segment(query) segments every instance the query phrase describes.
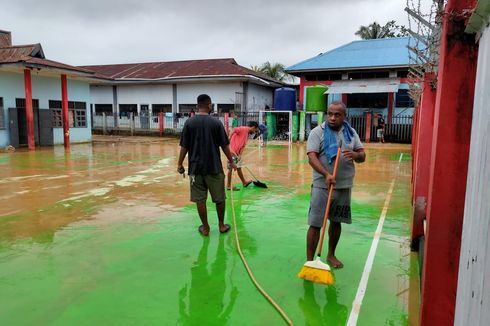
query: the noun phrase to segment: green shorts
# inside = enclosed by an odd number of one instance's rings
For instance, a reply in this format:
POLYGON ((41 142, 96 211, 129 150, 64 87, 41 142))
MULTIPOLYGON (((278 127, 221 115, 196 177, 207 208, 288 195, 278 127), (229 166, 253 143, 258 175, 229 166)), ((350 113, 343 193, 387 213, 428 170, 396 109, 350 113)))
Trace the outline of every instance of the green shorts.
MULTIPOLYGON (((345 189, 334 189, 332 195, 331 206, 329 212, 329 219, 334 222, 350 224, 352 223, 351 218, 351 188, 345 189)), ((311 187, 311 194, 310 207, 308 217, 308 225, 316 227, 322 227, 328 196, 328 189, 323 188, 311 187)))
POLYGON ((223 173, 213 175, 193 175, 189 176, 190 180, 190 200, 193 202, 206 202, 207 198, 208 190, 211 195, 212 201, 215 203, 221 203, 225 201, 225 187, 224 183, 225 177, 223 173))

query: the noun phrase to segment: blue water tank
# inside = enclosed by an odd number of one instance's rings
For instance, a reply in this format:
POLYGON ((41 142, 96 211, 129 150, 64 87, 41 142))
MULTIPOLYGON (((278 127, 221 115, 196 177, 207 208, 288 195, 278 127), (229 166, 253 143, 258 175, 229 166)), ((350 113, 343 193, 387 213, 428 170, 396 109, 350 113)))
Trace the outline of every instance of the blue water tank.
POLYGON ((296 90, 292 88, 284 87, 275 90, 274 103, 274 110, 296 111, 296 90))

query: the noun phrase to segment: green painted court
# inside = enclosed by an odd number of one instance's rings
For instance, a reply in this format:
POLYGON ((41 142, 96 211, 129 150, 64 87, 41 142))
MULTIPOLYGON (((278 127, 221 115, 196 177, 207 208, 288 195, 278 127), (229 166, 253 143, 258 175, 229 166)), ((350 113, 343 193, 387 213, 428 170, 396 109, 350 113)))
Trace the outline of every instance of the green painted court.
MULTIPOLYGON (((31 152, 23 151, 0 155, 0 313, 2 325, 134 325, 283 325, 281 317, 253 286, 236 251, 233 232, 220 236, 212 202, 208 205, 211 228, 210 238, 203 238, 197 231, 199 221, 195 208, 188 200, 188 180, 176 174, 177 140, 129 142, 105 140, 89 145, 72 145, 69 155, 58 147, 31 152)), ((353 225, 344 225, 337 253, 346 267, 334 271, 336 285, 328 287, 305 282, 295 276, 304 263, 311 174, 304 143, 291 146, 271 145, 265 148, 250 144, 246 150, 244 160, 257 177, 268 185, 268 189, 249 187, 234 193, 238 231, 243 251, 259 282, 284 310, 296 325, 345 325, 349 319, 374 236, 391 184, 395 181, 371 270, 357 320, 357 325, 416 325, 418 317, 419 277, 418 265, 409 245, 411 206, 411 167, 410 146, 371 143, 366 147, 367 161, 358 166, 353 193, 353 225)), ((227 222, 231 223, 231 201, 227 200, 227 222)))

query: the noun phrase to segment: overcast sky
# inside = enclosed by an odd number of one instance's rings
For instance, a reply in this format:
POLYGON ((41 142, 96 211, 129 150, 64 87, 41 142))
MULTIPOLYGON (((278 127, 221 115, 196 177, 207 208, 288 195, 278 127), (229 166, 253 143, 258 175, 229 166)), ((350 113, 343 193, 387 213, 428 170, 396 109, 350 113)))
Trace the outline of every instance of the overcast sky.
MULTIPOLYGON (((141 62, 233 57, 243 66, 258 65, 266 61, 279 62, 288 66, 359 38, 353 34, 361 26, 376 21, 383 24, 392 19, 406 25, 408 21, 407 15, 404 11, 406 0, 280 0, 95 0, 0 0, 0 29, 12 31, 13 44, 41 43, 47 58, 69 64, 78 65, 141 62)), ((421 0, 427 3, 431 0, 421 0)))

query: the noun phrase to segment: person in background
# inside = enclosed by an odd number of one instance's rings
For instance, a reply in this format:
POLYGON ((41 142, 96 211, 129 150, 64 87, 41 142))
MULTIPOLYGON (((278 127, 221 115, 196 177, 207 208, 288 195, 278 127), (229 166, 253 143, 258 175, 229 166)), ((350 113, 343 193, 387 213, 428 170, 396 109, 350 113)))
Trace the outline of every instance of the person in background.
MULTIPOLYGON (((230 136, 230 147, 233 157, 233 161, 237 167, 237 172, 240 179, 244 187, 248 187, 252 182, 251 180, 246 180, 243 174, 242 169, 242 164, 241 156, 246 145, 248 141, 249 135, 257 134, 258 128, 258 123, 254 121, 250 121, 247 126, 240 127, 234 128, 230 136)), ((232 190, 236 191, 240 189, 236 187, 232 187, 231 182, 231 166, 229 163, 228 168, 227 183, 226 190, 232 190)))
POLYGON ((313 169, 313 180, 311 190, 311 197, 308 218, 309 229, 307 235, 307 261, 313 260, 318 243, 321 229, 323 222, 330 185, 334 186, 329 214, 328 247, 327 261, 333 268, 343 268, 343 263, 336 257, 335 253, 341 234, 341 223, 351 224, 351 192, 355 171, 354 162, 361 163, 365 161, 366 157, 363 146, 356 131, 346 122, 346 108, 344 102, 335 101, 330 104, 328 108, 326 121, 316 127, 310 132, 307 144, 307 153, 310 165, 313 169), (332 176, 339 142, 341 143, 342 153, 339 161, 336 179, 332 176))
POLYGON ((267 142, 268 132, 267 127, 265 123, 258 125, 259 133, 259 134, 263 136, 261 138, 262 142, 262 146, 267 146, 267 142))
POLYGON ((196 203, 198 213, 202 224, 199 226, 198 231, 204 236, 209 236, 210 228, 208 221, 206 204, 208 192, 211 194, 212 200, 216 205, 220 233, 227 233, 230 229, 230 225, 224 223, 225 207, 224 174, 219 149, 221 148, 228 159, 230 168, 236 169, 236 165, 233 161, 233 157, 229 147, 229 142, 222 123, 209 115, 213 108, 211 98, 205 94, 200 94, 197 99, 197 114, 186 121, 181 134, 180 145, 180 151, 177 170, 179 174, 184 174, 185 170, 182 163, 189 152, 188 163, 188 173, 190 181, 190 200, 196 203))
POLYGON ((385 121, 383 118, 382 114, 378 113, 377 116, 378 116, 377 127, 376 126, 377 132, 377 137, 379 142, 384 143, 384 135, 385 121))

